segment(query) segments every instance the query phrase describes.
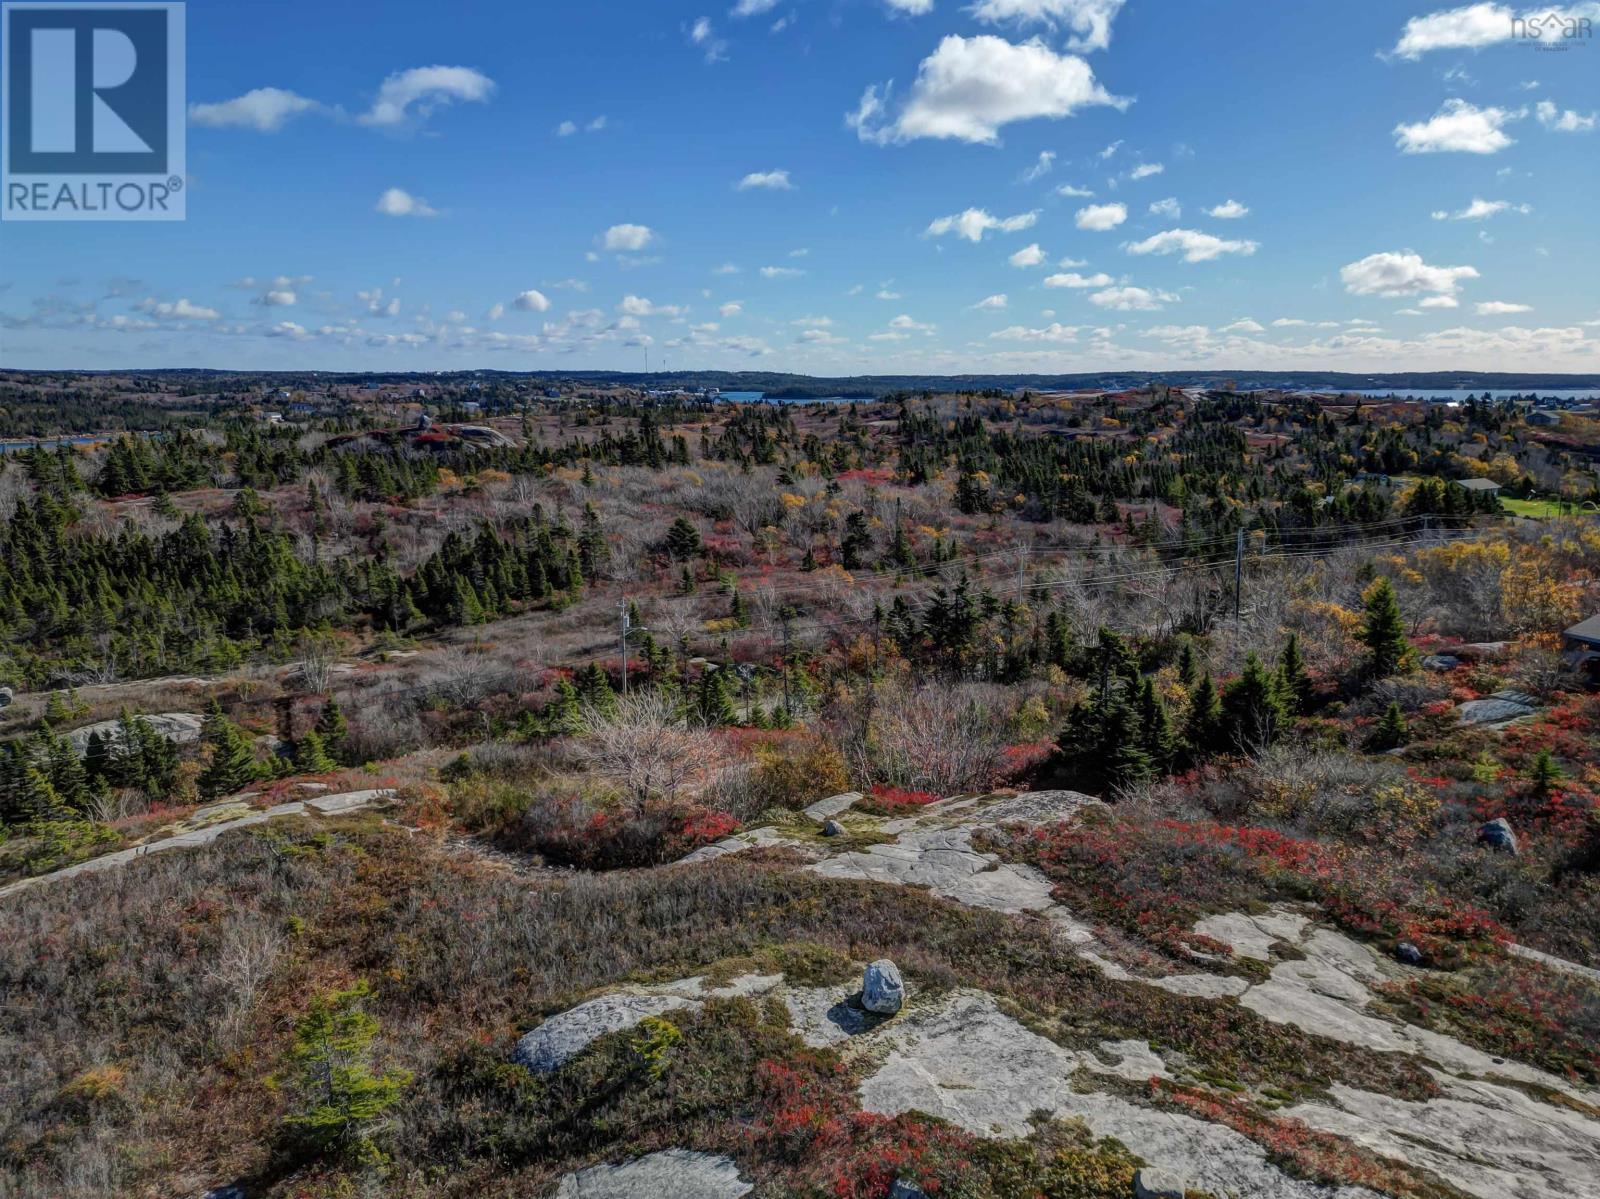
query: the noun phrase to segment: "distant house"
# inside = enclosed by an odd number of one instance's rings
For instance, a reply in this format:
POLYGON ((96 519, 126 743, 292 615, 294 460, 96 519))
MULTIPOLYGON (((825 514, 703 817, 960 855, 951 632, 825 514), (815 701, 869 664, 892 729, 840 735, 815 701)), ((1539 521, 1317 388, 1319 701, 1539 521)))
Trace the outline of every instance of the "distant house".
POLYGON ((1485 494, 1497 497, 1502 489, 1501 485, 1489 479, 1481 478, 1470 478, 1468 479, 1457 480, 1458 485, 1470 492, 1477 494, 1485 494))
POLYGON ((1563 657, 1569 668, 1587 673, 1592 679, 1600 681, 1600 615, 1596 615, 1567 629, 1563 634, 1563 657))
POLYGON ((1527 418, 1527 424, 1534 426, 1548 427, 1560 425, 1561 421, 1561 416, 1558 412, 1546 410, 1541 410, 1531 413, 1527 418))

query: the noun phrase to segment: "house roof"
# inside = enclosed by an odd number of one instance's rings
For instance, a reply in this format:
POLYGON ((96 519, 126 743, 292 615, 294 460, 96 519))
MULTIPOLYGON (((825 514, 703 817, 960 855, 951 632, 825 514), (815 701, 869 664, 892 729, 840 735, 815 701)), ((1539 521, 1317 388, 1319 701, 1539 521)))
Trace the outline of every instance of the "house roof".
POLYGON ((1485 491, 1490 490, 1499 490, 1502 486, 1490 479, 1478 478, 1457 480, 1460 486, 1469 490, 1485 491))
POLYGON ((1566 630, 1564 636, 1574 639, 1588 641, 1600 644, 1600 615, 1596 615, 1566 630))

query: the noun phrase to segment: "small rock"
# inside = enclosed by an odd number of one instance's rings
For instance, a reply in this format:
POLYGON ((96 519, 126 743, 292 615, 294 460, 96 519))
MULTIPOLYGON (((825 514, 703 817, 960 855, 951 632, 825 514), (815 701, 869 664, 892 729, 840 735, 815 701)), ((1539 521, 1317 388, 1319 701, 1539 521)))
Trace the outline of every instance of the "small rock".
POLYGON ((1137 1171, 1134 1180, 1134 1199, 1185 1199, 1187 1188, 1187 1182, 1171 1171, 1157 1168, 1147 1168, 1137 1171))
POLYGON ((0 687, 0 708, 4 708, 10 705, 13 701, 14 697, 14 693, 12 689, 8 687, 0 687))
POLYGON ((884 1015, 892 1015, 899 1012, 904 1002, 905 992, 904 984, 898 969, 891 960, 881 959, 870 964, 865 970, 861 1004, 867 1011, 884 1015))
POLYGON ((887 1199, 929 1199, 925 1191, 913 1184, 902 1179, 897 1179, 888 1194, 887 1199))
POLYGON ((845 831, 844 827, 838 822, 834 820, 828 820, 823 824, 822 831, 822 835, 828 837, 836 837, 844 835, 845 831))
POLYGON ((1443 654, 1433 654, 1423 658, 1421 664, 1426 670, 1442 673, 1452 671, 1461 665, 1461 659, 1453 655, 1443 654))
POLYGON ((1415 966, 1420 966, 1423 960, 1423 956, 1420 950, 1413 943, 1401 941, 1395 948, 1395 956, 1397 960, 1404 964, 1415 966))
POLYGON ((1516 855, 1518 851, 1518 841, 1507 818, 1502 817, 1481 826, 1478 837, 1478 843, 1499 851, 1516 855))
POLYGON ((201 1199, 246 1199, 245 1193, 242 1188, 231 1184, 214 1188, 204 1193, 201 1199))

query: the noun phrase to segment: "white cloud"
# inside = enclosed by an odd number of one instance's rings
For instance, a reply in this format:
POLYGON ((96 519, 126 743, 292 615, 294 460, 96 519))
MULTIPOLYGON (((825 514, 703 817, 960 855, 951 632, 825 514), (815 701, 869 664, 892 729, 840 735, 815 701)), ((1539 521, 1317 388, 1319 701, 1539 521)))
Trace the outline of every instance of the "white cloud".
POLYGON ((221 314, 215 309, 194 304, 184 297, 172 302, 157 301, 153 298, 146 298, 134 306, 136 310, 161 319, 212 321, 219 319, 221 314))
POLYGON ((903 314, 892 319, 889 323, 889 328, 900 331, 918 331, 931 334, 935 330, 934 326, 918 322, 909 315, 903 314))
POLYGON ((513 302, 515 308, 523 311, 546 312, 551 306, 550 302, 546 296, 536 289, 529 289, 519 294, 513 302))
POLYGON ((974 308, 981 311, 992 311, 1005 309, 1008 305, 1008 297, 1004 294, 996 294, 988 297, 976 304, 974 308))
POLYGON ((1551 101, 1540 101, 1536 106, 1535 111, 1539 122, 1548 130, 1559 132, 1591 132, 1597 127, 1597 115, 1592 113, 1585 116, 1573 110, 1561 110, 1551 101))
POLYGON ((714 63, 725 60, 727 56, 728 43, 716 35, 709 18, 702 16, 695 20, 689 29, 688 36, 690 43, 702 49, 706 63, 714 63))
POLYGON ((1164 173, 1164 165, 1159 163, 1145 163, 1134 167, 1129 173, 1129 179, 1136 181, 1151 177, 1157 176, 1164 173))
POLYGON ((1260 334, 1265 332, 1265 328, 1252 318, 1241 318, 1221 328, 1219 332, 1226 333, 1260 334))
POLYGON ((914 16, 926 15, 934 9, 933 0, 885 0, 887 7, 893 12, 914 16))
POLYGON ((884 284, 875 295, 875 298, 882 301, 894 301, 903 298, 902 294, 892 290, 889 284, 884 284))
POLYGON ((1171 219, 1177 219, 1181 217, 1181 205, 1175 197, 1170 197, 1149 204, 1148 210, 1150 214, 1171 219))
POLYGON ((1045 327, 1035 328, 1019 325, 1011 326, 990 334, 990 339, 1056 343, 1069 342, 1075 340, 1081 328, 1074 326, 1064 326, 1058 323, 1053 323, 1045 327))
POLYGON ((1031 227, 1037 222, 1038 212, 1034 211, 1000 219, 982 209, 970 208, 961 213, 936 219, 925 230, 924 236, 929 237, 943 236, 952 232, 974 243, 981 241, 988 231, 993 230, 1005 233, 1017 232, 1031 227))
POLYGON ((1056 155, 1053 151, 1041 151, 1035 163, 1024 171, 1021 176, 1021 181, 1025 183, 1035 182, 1052 171, 1056 155))
POLYGON ((1454 309, 1459 307, 1459 301, 1454 295, 1436 295, 1426 297, 1419 301, 1417 307, 1421 309, 1454 309))
POLYGON ((1047 256, 1038 243, 1034 243, 1012 254, 1008 259, 1011 266, 1019 268, 1030 268, 1039 266, 1045 261, 1047 256))
POLYGON ((618 306, 618 311, 626 316, 637 317, 647 317, 651 316, 674 317, 682 315, 683 311, 682 307, 657 305, 647 299, 629 294, 618 306))
MULTIPOLYGON (((569 119, 561 122, 555 129, 556 137, 571 137, 580 132, 580 126, 574 121, 569 119)), ((598 115, 581 128, 581 131, 591 133, 600 132, 606 128, 609 119, 604 115, 598 115)))
POLYGON ((1159 311, 1165 303, 1176 302, 1178 296, 1164 291, 1154 291, 1140 287, 1126 286, 1107 289, 1093 294, 1088 298, 1097 306, 1118 311, 1159 311))
POLYGON ((378 127, 402 126, 412 119, 423 119, 436 109, 458 101, 486 102, 496 87, 491 79, 475 69, 456 66, 429 66, 393 73, 385 80, 370 111, 357 119, 363 124, 378 127))
POLYGON ((1250 208, 1231 198, 1224 202, 1207 210, 1208 215, 1216 219, 1238 219, 1250 214, 1250 208))
POLYGON ((1194 263, 1210 261, 1227 254, 1253 255, 1258 248, 1258 243, 1251 240, 1227 240, 1202 232, 1184 229, 1172 229, 1127 246, 1128 253, 1137 255, 1182 253, 1185 262, 1194 263))
POLYGON ((1014 24, 1020 27, 1035 24, 1044 24, 1053 29, 1064 26, 1072 30, 1074 35, 1068 44, 1070 50, 1085 52, 1106 49, 1110 44, 1112 24, 1125 0, 978 0, 969 10, 977 20, 991 24, 1014 24))
POLYGON ((637 224, 624 223, 612 226, 601 235, 599 239, 602 248, 607 251, 636 253, 645 249, 655 241, 657 235, 649 227, 637 224))
POLYGON ((1075 272, 1049 275, 1044 281, 1044 286, 1051 288, 1062 288, 1081 289, 1105 287, 1113 282, 1112 276, 1101 272, 1086 277, 1075 272))
POLYGON ((1056 192, 1063 197, 1074 198, 1090 198, 1095 194, 1093 190, 1088 188, 1069 184, 1064 184, 1057 187, 1056 192))
POLYGON ((266 87, 253 90, 231 100, 206 104, 190 104, 188 117, 192 123, 210 128, 247 128, 262 132, 276 132, 289 120, 309 112, 319 111, 322 106, 317 102, 290 91, 273 87, 266 87))
MULTIPOLYGON (((1511 40, 1519 27, 1515 23, 1518 14, 1508 6, 1483 2, 1412 18, 1406 24, 1392 54, 1413 61, 1433 50, 1478 49, 1511 40)), ((1558 6, 1526 10, 1519 15, 1529 28, 1538 27, 1540 34, 1535 44, 1559 44, 1564 28, 1575 28, 1578 21, 1600 17, 1600 4, 1582 3, 1566 7, 1558 6)))
POLYGON ((726 302, 720 306, 719 311, 720 316, 726 319, 741 315, 743 311, 743 307, 741 303, 737 302, 726 302))
POLYGON ((574 135, 579 131, 576 123, 571 120, 565 120, 556 127, 555 134, 559 137, 569 137, 574 135))
POLYGON ((832 318, 825 316, 811 316, 807 315, 796 319, 790 322, 793 326, 807 328, 828 328, 834 324, 832 318))
POLYGON ((505 311, 505 306, 501 303, 496 302, 488 310, 486 316, 487 319, 492 322, 500 320, 503 316, 505 311))
POLYGON ((1481 316, 1518 314, 1533 311, 1532 306, 1526 304, 1498 301, 1488 301, 1476 304, 1475 309, 1476 313, 1481 316))
POLYGON ((742 270, 739 266, 731 262, 727 262, 719 265, 713 269, 711 273, 718 276, 727 276, 739 274, 742 270))
POLYGON ((291 306, 296 305, 298 298, 297 292, 291 287, 275 286, 265 291, 255 302, 267 307, 291 306))
POLYGON ((777 169, 766 172, 753 172, 743 177, 736 185, 736 189, 742 191, 755 189, 778 190, 795 190, 790 178, 790 171, 783 169, 777 169))
POLYGON ((1502 200, 1490 201, 1475 197, 1468 206, 1454 213, 1446 211, 1437 211, 1432 214, 1434 220, 1483 220, 1505 212, 1514 212, 1526 215, 1532 211, 1532 206, 1528 204, 1515 204, 1502 200))
POLYGON ((739 0, 729 14, 733 17, 741 19, 763 14, 770 11, 777 6, 780 0, 739 0))
POLYGON ((380 197, 375 207, 376 211, 385 215, 397 217, 433 217, 439 214, 422 198, 414 196, 400 188, 395 187, 387 189, 380 197))
POLYGON ((1436 115, 1423 122, 1396 125, 1394 132, 1397 147, 1407 154, 1454 152, 1492 154, 1513 144, 1513 139, 1503 132, 1503 126, 1522 117, 1523 112, 1493 107, 1479 108, 1464 100, 1454 98, 1447 101, 1436 115))
POLYGON ((1108 231, 1124 223, 1127 218, 1127 207, 1120 202, 1101 205, 1093 205, 1082 208, 1076 213, 1075 222, 1078 228, 1093 231, 1108 231))
POLYGON ((887 111, 889 88, 869 87, 847 122, 864 142, 886 144, 922 138, 951 139, 992 144, 1005 124, 1021 120, 1065 117, 1086 106, 1103 105, 1125 108, 1130 101, 1110 95, 1095 79, 1092 69, 1082 58, 1058 54, 1038 40, 1018 45, 988 34, 966 38, 950 34, 921 65, 902 110, 891 119, 887 111))
POLYGON ((1097 152, 1097 157, 1102 161, 1108 160, 1115 155, 1124 143, 1120 139, 1109 144, 1097 152))
POLYGON ((791 267, 765 266, 760 269, 761 277, 769 279, 783 279, 800 277, 806 274, 805 270, 791 267))
POLYGON ((1479 272, 1471 266, 1439 267, 1426 264, 1418 254, 1408 251, 1377 253, 1341 268, 1340 276, 1349 294, 1400 297, 1424 294, 1452 295, 1457 292, 1461 281, 1479 277, 1479 272))

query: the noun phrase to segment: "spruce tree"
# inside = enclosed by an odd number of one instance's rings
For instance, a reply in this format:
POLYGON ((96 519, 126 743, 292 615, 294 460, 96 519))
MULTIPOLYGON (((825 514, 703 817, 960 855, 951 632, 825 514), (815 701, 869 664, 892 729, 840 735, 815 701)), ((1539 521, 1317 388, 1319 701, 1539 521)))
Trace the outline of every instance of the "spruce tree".
POLYGON ((700 717, 708 726, 732 726, 739 722, 728 681, 729 669, 714 669, 708 669, 701 677, 698 693, 698 707, 700 717))
POLYGON ((348 739, 348 722, 335 697, 329 695, 315 727, 329 755, 338 761, 343 763, 348 739))
POLYGON ((295 765, 299 772, 310 774, 324 774, 337 769, 337 763, 328 755, 322 737, 316 730, 312 729, 306 732, 297 745, 295 765))
POLYGON ((1170 768, 1176 752, 1176 738, 1168 711, 1152 680, 1146 677, 1140 692, 1138 715, 1141 728, 1141 745, 1155 774, 1165 774, 1170 768))
POLYGON ((1199 677, 1199 668, 1192 641, 1185 639, 1181 646, 1177 663, 1177 674, 1179 682, 1183 685, 1186 690, 1192 690, 1199 677))
POLYGON ((209 762, 197 781, 201 796, 213 800, 242 790, 260 777, 251 745, 239 728, 217 709, 207 719, 208 727, 204 739, 210 751, 209 762))
POLYGON ((1225 688, 1222 703, 1223 715, 1229 737, 1236 748, 1247 753, 1269 747, 1276 739, 1288 720, 1278 679, 1264 667, 1256 654, 1247 655, 1243 673, 1225 688))
POLYGON ((1530 793, 1533 797, 1542 801, 1548 799, 1554 786, 1564 777, 1564 773, 1547 749, 1541 749, 1535 757, 1529 768, 1530 793))
POLYGON ((666 541, 667 548, 672 557, 681 560, 689 559, 699 553, 702 544, 698 529, 683 516, 678 516, 668 530, 666 541))
POLYGON ((1220 697, 1209 672, 1205 672, 1193 697, 1185 729, 1185 739, 1194 757, 1203 759, 1221 752, 1226 748, 1224 723, 1220 697))
POLYGON ((1372 748, 1380 750, 1393 749, 1405 744, 1408 738, 1408 726, 1398 702, 1390 702, 1372 737, 1372 748))
POLYGON ((1368 651, 1368 671, 1376 678, 1389 677, 1408 668, 1412 655, 1412 649, 1405 636, 1402 614, 1391 583, 1387 578, 1380 577, 1364 594, 1365 619, 1360 632, 1360 640, 1368 651))
POLYGON ((291 1056, 300 1066, 300 1108, 285 1118, 288 1125, 299 1132, 313 1148, 323 1151, 339 1150, 370 1162, 382 1157, 370 1140, 374 1124, 397 1103, 412 1077, 406 1070, 373 1071, 370 1049, 379 1029, 378 1021, 364 1010, 364 1002, 372 992, 364 981, 352 987, 314 997, 305 1015, 297 1022, 291 1056))
POLYGON ((1312 696, 1312 682, 1298 643, 1298 634, 1291 633, 1282 653, 1279 665, 1279 681, 1286 707, 1291 715, 1303 715, 1308 709, 1312 696))

